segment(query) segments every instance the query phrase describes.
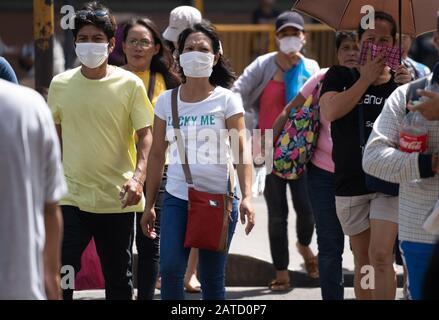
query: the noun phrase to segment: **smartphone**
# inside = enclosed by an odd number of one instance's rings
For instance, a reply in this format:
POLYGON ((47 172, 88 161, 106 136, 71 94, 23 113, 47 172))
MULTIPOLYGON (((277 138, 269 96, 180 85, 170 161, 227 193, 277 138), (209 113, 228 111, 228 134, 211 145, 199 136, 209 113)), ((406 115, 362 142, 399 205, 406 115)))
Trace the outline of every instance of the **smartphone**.
POLYGON ((372 59, 376 58, 382 50, 386 50, 386 65, 391 68, 394 72, 400 64, 401 58, 401 50, 397 47, 393 47, 385 45, 379 44, 375 44, 369 41, 363 43, 360 54, 359 64, 362 65, 366 64, 368 56, 369 48, 372 53, 372 59))

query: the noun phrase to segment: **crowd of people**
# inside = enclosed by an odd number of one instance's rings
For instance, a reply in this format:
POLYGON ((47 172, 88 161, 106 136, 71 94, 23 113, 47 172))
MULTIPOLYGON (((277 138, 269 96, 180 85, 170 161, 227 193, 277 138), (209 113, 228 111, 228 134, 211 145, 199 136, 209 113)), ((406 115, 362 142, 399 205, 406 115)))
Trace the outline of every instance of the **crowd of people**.
MULTIPOLYGON (((245 231, 248 235, 256 223, 252 201, 252 183, 261 183, 268 211, 268 231, 274 274, 268 288, 276 292, 290 290, 287 187, 289 187, 296 216, 297 237, 296 248, 302 257, 309 277, 319 278, 323 300, 344 300, 342 256, 347 235, 355 264, 354 286, 356 299, 393 300, 396 296, 395 258, 405 268, 407 298, 416 300, 432 297, 433 290, 427 288, 434 276, 434 246, 438 236, 422 228, 439 198, 438 130, 439 112, 439 67, 432 70, 407 56, 413 39, 407 35, 398 40, 396 21, 386 12, 375 12, 375 29, 337 32, 335 39, 338 65, 322 69, 317 62, 304 56, 302 49, 306 41, 305 21, 298 12, 288 11, 276 15, 275 26, 278 51, 258 56, 237 78, 226 58, 216 28, 193 7, 181 6, 171 11, 169 27, 161 34, 154 22, 147 18, 134 18, 118 27, 110 9, 97 2, 90 2, 76 12, 73 33, 79 66, 56 75, 50 84, 47 101, 32 90, 19 87, 13 70, 5 59, 0 58, 0 151, 0 196, 0 299, 73 299, 74 286, 61 286, 62 266, 71 266, 76 274, 82 269, 81 258, 85 250, 95 250, 99 258, 107 300, 133 300, 133 243, 137 249, 137 300, 153 300, 156 287, 161 289, 161 299, 182 300, 187 292, 201 292, 203 300, 226 300, 225 283, 227 252, 186 247, 185 240, 189 206, 187 170, 182 165, 176 123, 185 139, 185 152, 191 172, 191 187, 212 194, 227 194, 229 181, 238 176, 232 188, 240 191, 231 208, 226 243, 229 248, 238 221, 246 225, 245 231), (281 135, 292 114, 299 111, 311 95, 319 110, 319 130, 314 152, 303 173, 295 179, 285 179, 263 165, 246 161, 247 140, 245 129, 273 130, 274 140, 281 135), (428 151, 407 153, 399 149, 400 130, 408 112, 419 112, 428 120, 428 151), (360 50, 369 44, 395 48, 402 41, 403 50, 400 65, 392 70, 383 51, 375 57, 368 51, 365 63, 360 63, 360 50), (382 190, 368 183, 370 176, 393 183, 397 190, 382 190), (412 85, 418 78, 426 84, 419 93, 421 103, 411 103, 412 85), (364 265, 374 269, 374 287, 364 287, 362 280, 364 265), (124 56, 117 67, 108 62, 118 46, 124 56), (315 230, 319 252, 313 252, 309 245, 315 230), (236 151, 230 135, 223 132, 239 132, 236 151), (252 182, 253 171, 259 171, 265 179, 252 182)), ((439 49, 439 17, 435 43, 439 49)))

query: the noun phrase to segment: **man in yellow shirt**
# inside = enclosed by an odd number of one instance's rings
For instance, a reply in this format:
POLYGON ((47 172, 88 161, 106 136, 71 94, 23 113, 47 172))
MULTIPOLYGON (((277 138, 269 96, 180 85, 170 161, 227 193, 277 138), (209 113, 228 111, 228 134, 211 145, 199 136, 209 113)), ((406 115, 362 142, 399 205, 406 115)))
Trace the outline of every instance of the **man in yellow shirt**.
MULTIPOLYGON (((81 254, 93 236, 104 274, 107 299, 131 299, 133 290, 132 281, 132 249, 134 212, 143 212, 145 199, 142 192, 145 178, 147 159, 152 140, 151 128, 153 120, 153 110, 142 81, 131 73, 120 68, 108 65, 108 54, 114 49, 116 22, 108 9, 97 3, 89 3, 76 13, 74 35, 76 53, 82 66, 55 76, 50 86, 48 100, 57 128, 62 147, 63 163, 68 189, 67 195, 60 201, 64 219, 64 236, 62 250, 62 265, 72 266, 77 274, 80 269, 81 254), (136 145, 134 138, 134 131, 139 139, 136 145)), ((74 287, 63 288, 64 299, 72 299, 74 287)))

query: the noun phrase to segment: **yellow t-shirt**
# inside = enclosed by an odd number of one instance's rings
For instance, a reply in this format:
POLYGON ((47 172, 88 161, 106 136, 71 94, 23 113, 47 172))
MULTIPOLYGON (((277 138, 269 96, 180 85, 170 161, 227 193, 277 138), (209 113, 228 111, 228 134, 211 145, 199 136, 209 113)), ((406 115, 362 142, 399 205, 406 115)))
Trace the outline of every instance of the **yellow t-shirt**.
MULTIPOLYGON (((153 97, 152 101, 151 102, 153 106, 154 107, 156 103, 158 96, 162 93, 167 90, 165 81, 163 75, 160 73, 156 73, 154 90, 153 97)), ((147 91, 148 91, 149 85, 150 76, 150 72, 151 71, 148 70, 141 72, 134 72, 137 76, 141 78, 147 91)))
POLYGON ((83 211, 95 213, 115 213, 139 211, 143 211, 145 202, 144 198, 136 205, 122 209, 119 197, 121 187, 133 174, 136 164, 136 151, 133 133, 137 130, 153 125, 153 109, 146 93, 145 87, 140 79, 131 73, 120 68, 111 66, 110 72, 105 78, 98 80, 91 80, 84 77, 78 67, 55 76, 49 88, 48 103, 51 109, 55 123, 61 125, 62 131, 63 153, 63 165, 69 193, 60 201, 60 205, 70 205, 78 207, 83 211))
MULTIPOLYGON (((155 106, 158 98, 161 94, 167 90, 165 81, 163 75, 160 73, 156 73, 156 77, 155 82, 153 98, 151 102, 153 106, 154 108, 155 106)), ((148 90, 149 86, 150 74, 150 70, 145 70, 147 71, 139 72, 134 72, 137 76, 141 78, 145 86, 146 90, 148 90)), ((169 150, 167 150, 166 153, 166 157, 165 164, 169 164, 169 150)))

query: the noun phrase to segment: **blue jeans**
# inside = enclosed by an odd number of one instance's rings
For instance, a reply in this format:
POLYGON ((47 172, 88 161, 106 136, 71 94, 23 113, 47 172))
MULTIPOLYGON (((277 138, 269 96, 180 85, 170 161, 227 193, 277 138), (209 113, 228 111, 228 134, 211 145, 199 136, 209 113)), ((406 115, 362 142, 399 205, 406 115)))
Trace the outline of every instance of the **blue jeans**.
MULTIPOLYGON (((184 248, 184 242, 187 219, 188 201, 183 200, 175 197, 166 192, 164 196, 163 209, 161 217, 160 269, 161 277, 161 298, 164 300, 184 300, 184 277, 187 265, 190 249, 184 248)), ((201 283, 202 293, 203 300, 225 300, 225 270, 227 254, 205 250, 199 250, 199 279, 201 283)), ((229 247, 235 229, 238 216, 238 202, 235 200, 233 204, 232 221, 229 223, 228 242, 229 247)))
POLYGON ((400 241, 400 248, 404 262, 407 268, 408 272, 408 286, 409 296, 410 300, 419 300, 423 299, 423 291, 424 281, 430 261, 432 257, 434 246, 433 244, 420 243, 405 241, 400 241))
POLYGON ((316 226, 318 249, 318 256, 320 281, 322 296, 323 300, 344 300, 344 294, 342 264, 342 256, 344 248, 344 234, 337 216, 335 202, 335 191, 334 174, 310 164, 308 167, 308 189, 314 215, 316 226))

